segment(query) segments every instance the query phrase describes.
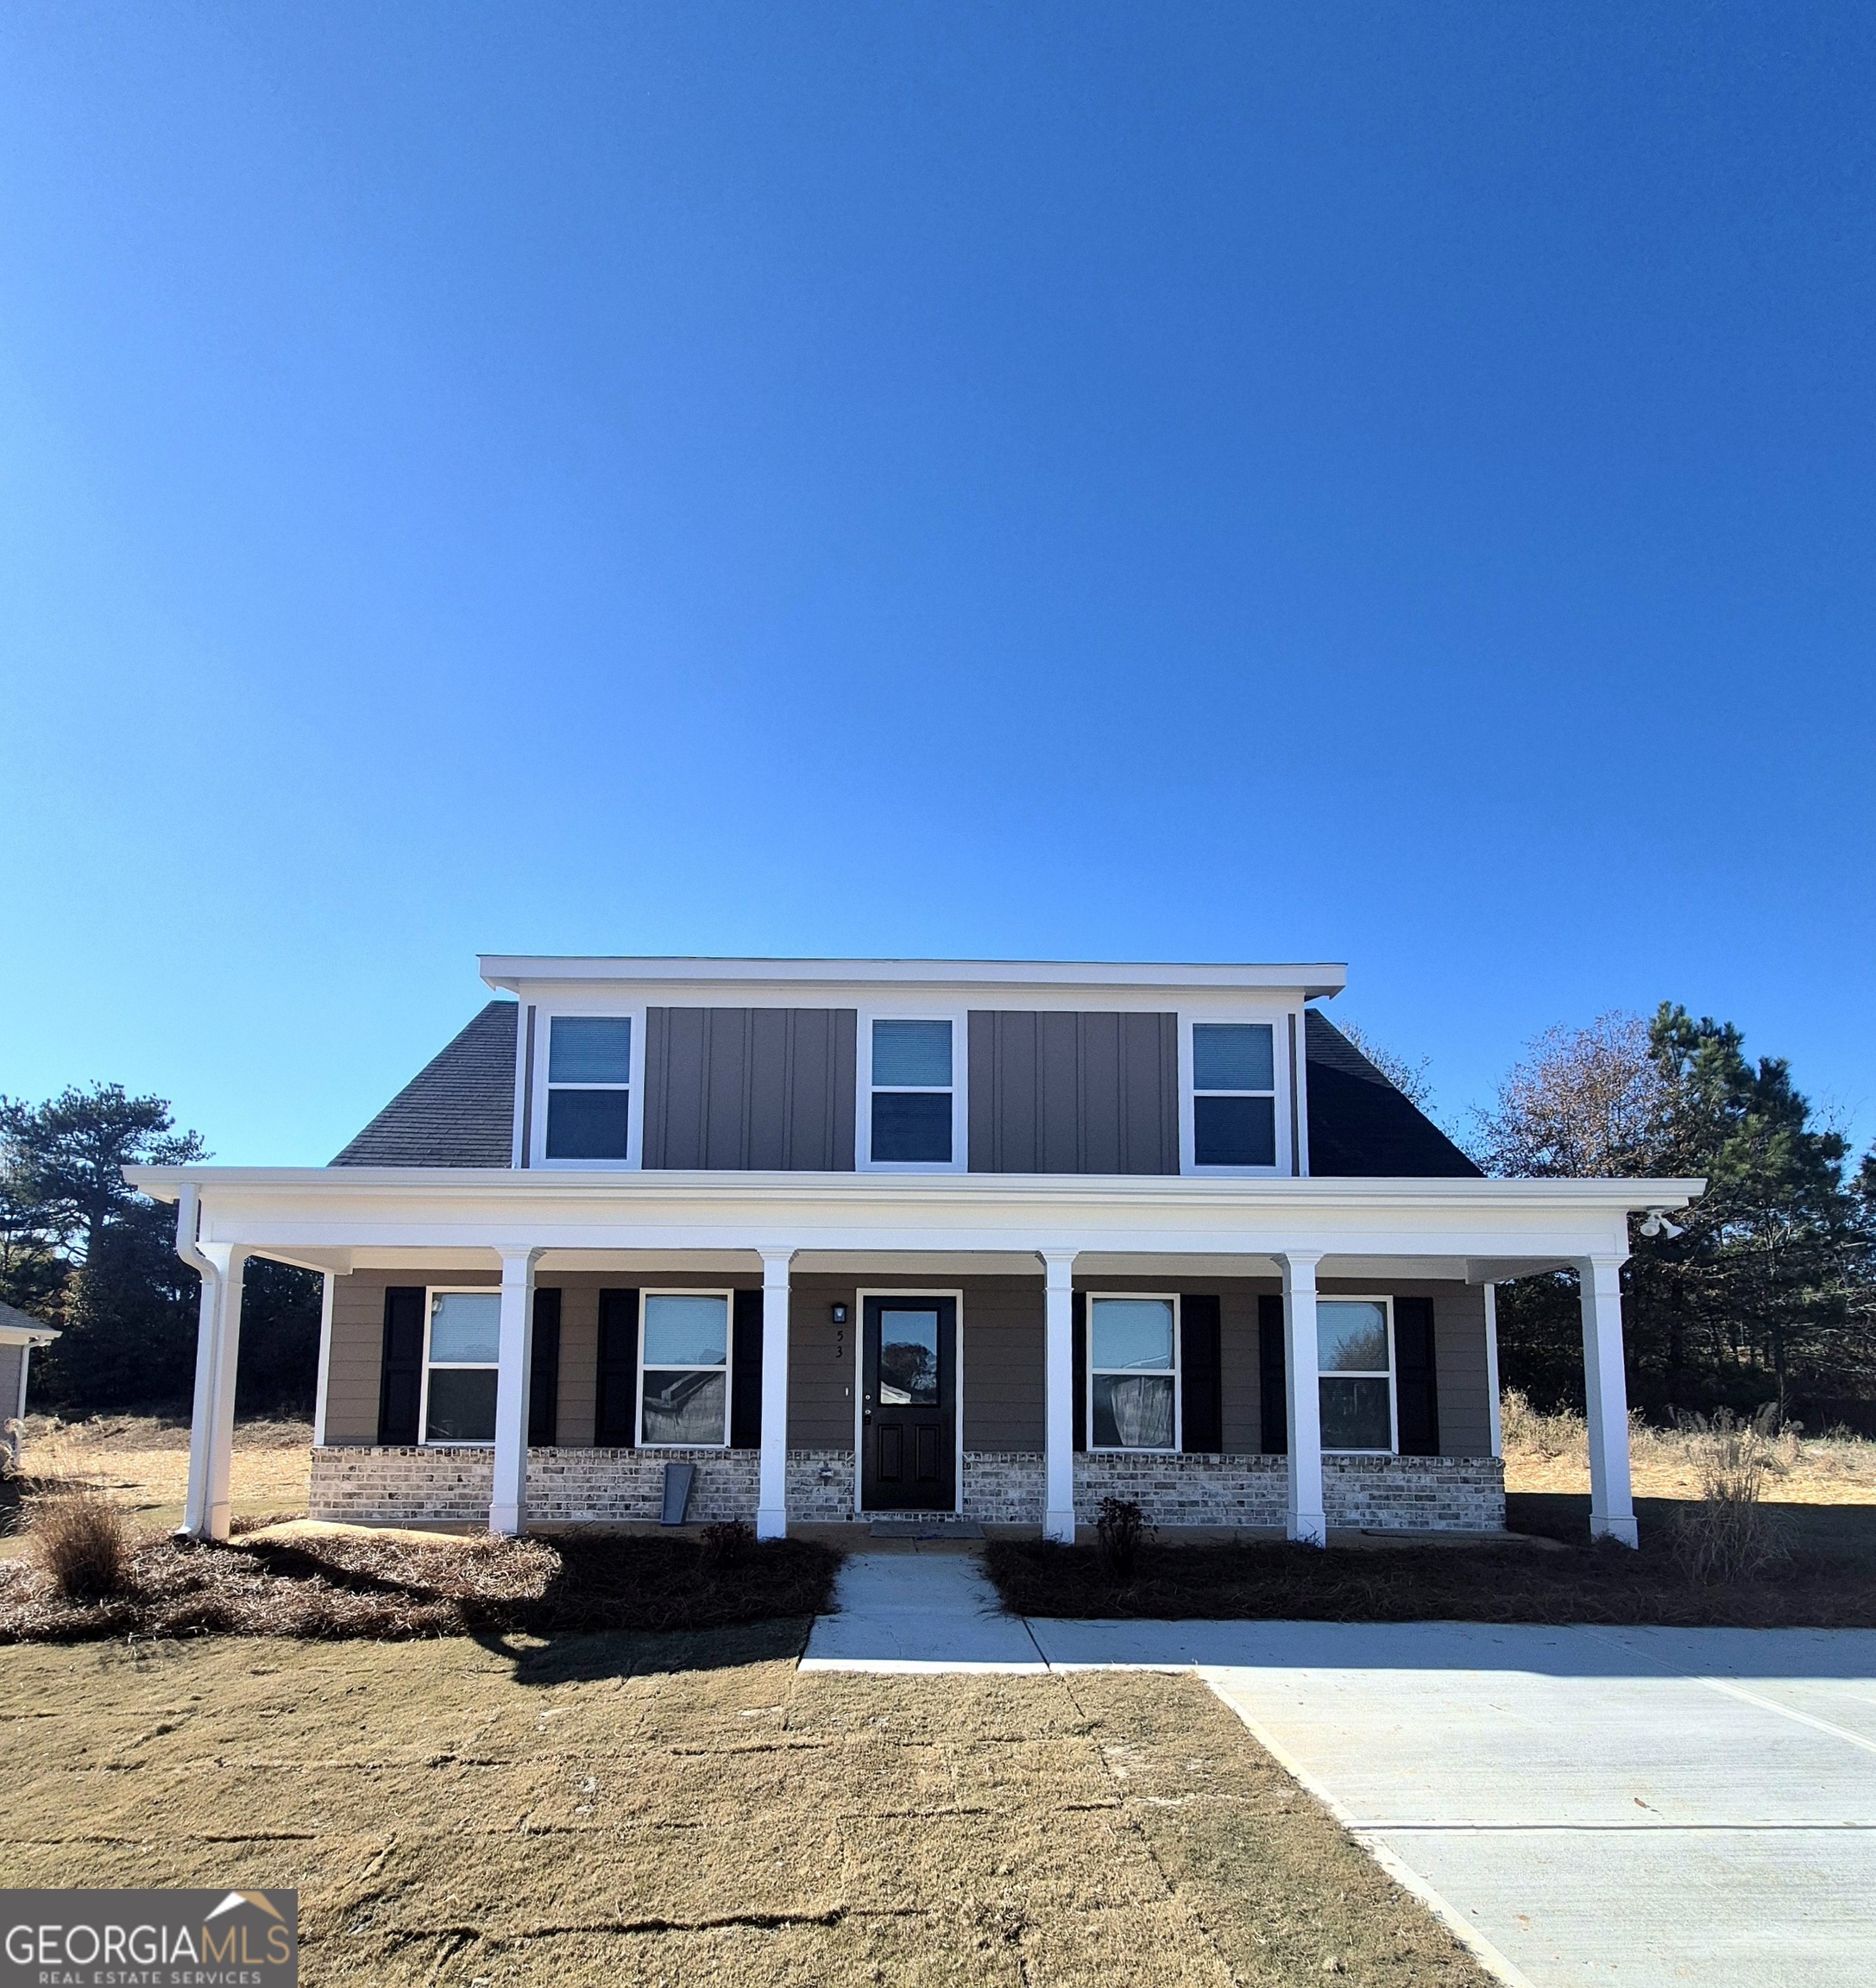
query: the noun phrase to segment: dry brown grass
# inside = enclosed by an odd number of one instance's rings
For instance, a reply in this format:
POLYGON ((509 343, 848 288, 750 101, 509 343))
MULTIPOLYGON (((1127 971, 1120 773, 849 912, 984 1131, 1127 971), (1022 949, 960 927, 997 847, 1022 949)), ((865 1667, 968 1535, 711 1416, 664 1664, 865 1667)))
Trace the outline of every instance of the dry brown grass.
POLYGON ((309 1981, 450 1985, 589 1982, 745 1988, 1139 1984, 1147 1988, 1292 1988, 1334 1978, 1386 1988, 1486 1988, 1486 1978, 1439 1925, 1394 1887, 1194 1679, 1149 1677, 873 1678, 800 1673, 772 1629, 702 1639, 580 1637, 549 1641, 328 1645, 242 1643, 0 1651, 11 1797, 0 1828, 11 1884, 298 1886, 309 1981))
MULTIPOLYGON (((1785 1434, 1771 1438, 1764 1496, 1775 1503, 1876 1504, 1876 1443, 1853 1437, 1785 1434)), ((1590 1488, 1586 1424, 1579 1413, 1543 1414, 1533 1410, 1522 1395, 1510 1390, 1502 1400, 1502 1420, 1507 1492, 1587 1494, 1590 1488)), ((1655 1430, 1631 1418, 1631 1462, 1634 1494, 1639 1498, 1698 1499, 1703 1497, 1706 1460, 1699 1430, 1655 1430)))
MULTIPOLYGON (((72 1423, 33 1415, 23 1425, 22 1469, 38 1484, 77 1486, 101 1492, 152 1526, 179 1517, 186 1490, 190 1431, 186 1422, 148 1417, 110 1416, 72 1423)), ((310 1488, 311 1423, 258 1419, 236 1423, 231 1469, 231 1500, 238 1510, 305 1513, 310 1488)))

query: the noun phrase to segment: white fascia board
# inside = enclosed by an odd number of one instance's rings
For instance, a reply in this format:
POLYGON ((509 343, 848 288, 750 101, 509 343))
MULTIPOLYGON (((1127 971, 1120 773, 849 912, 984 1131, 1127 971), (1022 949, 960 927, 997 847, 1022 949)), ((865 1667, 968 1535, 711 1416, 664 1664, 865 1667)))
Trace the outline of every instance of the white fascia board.
POLYGON ((1308 1250, 1325 1255, 1549 1261, 1627 1252, 1627 1215, 1650 1207, 1684 1207, 1703 1185, 1694 1181, 1370 1180, 699 1173, 546 1173, 502 1169, 255 1169, 182 1167, 127 1169, 134 1186, 160 1199, 173 1199, 186 1180, 201 1194, 203 1238, 305 1259, 310 1251, 395 1248, 714 1250, 763 1248, 843 1251, 1030 1251, 1045 1248, 1112 1255, 1178 1253, 1237 1256, 1308 1250))
POLYGON ((1347 972, 1344 963, 1269 963, 1211 964, 863 959, 776 959, 484 955, 478 959, 479 973, 490 988, 536 997, 549 988, 588 988, 596 984, 667 991, 737 986, 747 991, 785 990, 796 999, 804 989, 853 997, 859 991, 885 988, 1086 992, 1102 990, 1111 994, 1275 992, 1310 998, 1330 998, 1345 988, 1347 972))
POLYGON ((24 1346, 41 1346, 51 1343, 61 1336, 60 1330, 42 1326, 22 1327, 0 1324, 0 1345, 24 1346))

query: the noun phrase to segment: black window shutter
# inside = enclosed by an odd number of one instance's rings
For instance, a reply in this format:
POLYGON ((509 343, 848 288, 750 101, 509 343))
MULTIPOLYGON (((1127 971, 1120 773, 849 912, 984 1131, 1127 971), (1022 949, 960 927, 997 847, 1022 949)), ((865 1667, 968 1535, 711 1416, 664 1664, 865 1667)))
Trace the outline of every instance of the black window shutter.
POLYGON ((1431 1298, 1401 1296, 1394 1301, 1398 1453, 1409 1456, 1434 1456, 1439 1454, 1433 1305, 1431 1298))
POLYGON ((535 1447, 552 1447, 557 1441, 562 1293, 558 1287, 537 1287, 534 1296, 529 1399, 529 1444, 535 1447))
POLYGON ((1185 1295, 1180 1299, 1181 1394, 1181 1449, 1189 1453, 1222 1453, 1221 1305, 1216 1295, 1185 1295))
POLYGON ((759 1289, 739 1289, 733 1293, 731 1368, 730 1447, 740 1450, 753 1450, 760 1447, 762 1415, 761 1384, 762 1377, 764 1293, 759 1289))
POLYGON ((425 1287, 391 1287, 385 1293, 378 1439, 381 1444, 411 1445, 419 1441, 419 1421, 423 1376, 425 1287))
POLYGON ((1073 1448, 1077 1453, 1087 1450, 1086 1422, 1087 1363, 1086 1305, 1085 1294, 1077 1293, 1072 1296, 1072 1359, 1073 1386, 1073 1448))
POLYGON ((635 1447, 639 1310, 639 1292, 635 1289, 611 1289, 600 1292, 597 1376, 595 1443, 601 1447, 635 1447))
POLYGON ((1284 1300, 1280 1294, 1261 1294, 1258 1300, 1261 1446, 1263 1454, 1281 1455, 1287 1454, 1284 1300))

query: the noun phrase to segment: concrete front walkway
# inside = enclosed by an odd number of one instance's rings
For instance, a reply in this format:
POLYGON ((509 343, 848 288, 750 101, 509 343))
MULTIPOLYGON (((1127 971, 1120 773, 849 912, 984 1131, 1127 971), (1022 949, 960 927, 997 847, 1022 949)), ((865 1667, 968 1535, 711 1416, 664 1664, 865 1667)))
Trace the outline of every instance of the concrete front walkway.
POLYGON ((1617 1630, 1464 1625, 1025 1621, 995 1614, 996 1598, 972 1558, 867 1557, 848 1562, 838 1595, 844 1613, 816 1622, 803 1667, 1033 1670, 1124 1665, 1195 1671, 1393 1872, 1457 1928, 1503 1979, 1531 1988, 1583 1988, 1590 1983, 1698 1984, 1700 1988, 1865 1988, 1876 1971, 1876 1632, 1617 1630))

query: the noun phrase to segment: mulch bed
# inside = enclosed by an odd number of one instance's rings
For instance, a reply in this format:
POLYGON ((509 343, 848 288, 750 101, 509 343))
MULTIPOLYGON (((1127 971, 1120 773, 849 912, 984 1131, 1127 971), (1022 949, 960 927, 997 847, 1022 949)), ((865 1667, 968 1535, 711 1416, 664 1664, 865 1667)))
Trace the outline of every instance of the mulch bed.
POLYGON ((1275 1543, 1202 1546, 1143 1544, 1131 1579, 1116 1579, 1093 1547, 998 1540, 986 1549, 985 1567, 1008 1610, 1020 1614, 1063 1618, 1293 1620, 1374 1622, 1432 1620, 1622 1626, 1876 1627, 1876 1578, 1862 1567, 1817 1554, 1793 1553, 1751 1579, 1709 1585, 1692 1584, 1664 1544, 1634 1552, 1610 1544, 1548 1551, 1517 1545, 1311 1549, 1275 1543))
POLYGON ((423 1541, 346 1535, 287 1540, 237 1538, 224 1546, 156 1539, 137 1548, 124 1592, 89 1604, 65 1600, 29 1557, 0 1564, 0 1643, 225 1634, 380 1639, 511 1633, 708 1630, 826 1612, 840 1556, 822 1545, 793 1539, 752 1544, 724 1565, 693 1539, 635 1537, 557 1541, 483 1538, 423 1541))

